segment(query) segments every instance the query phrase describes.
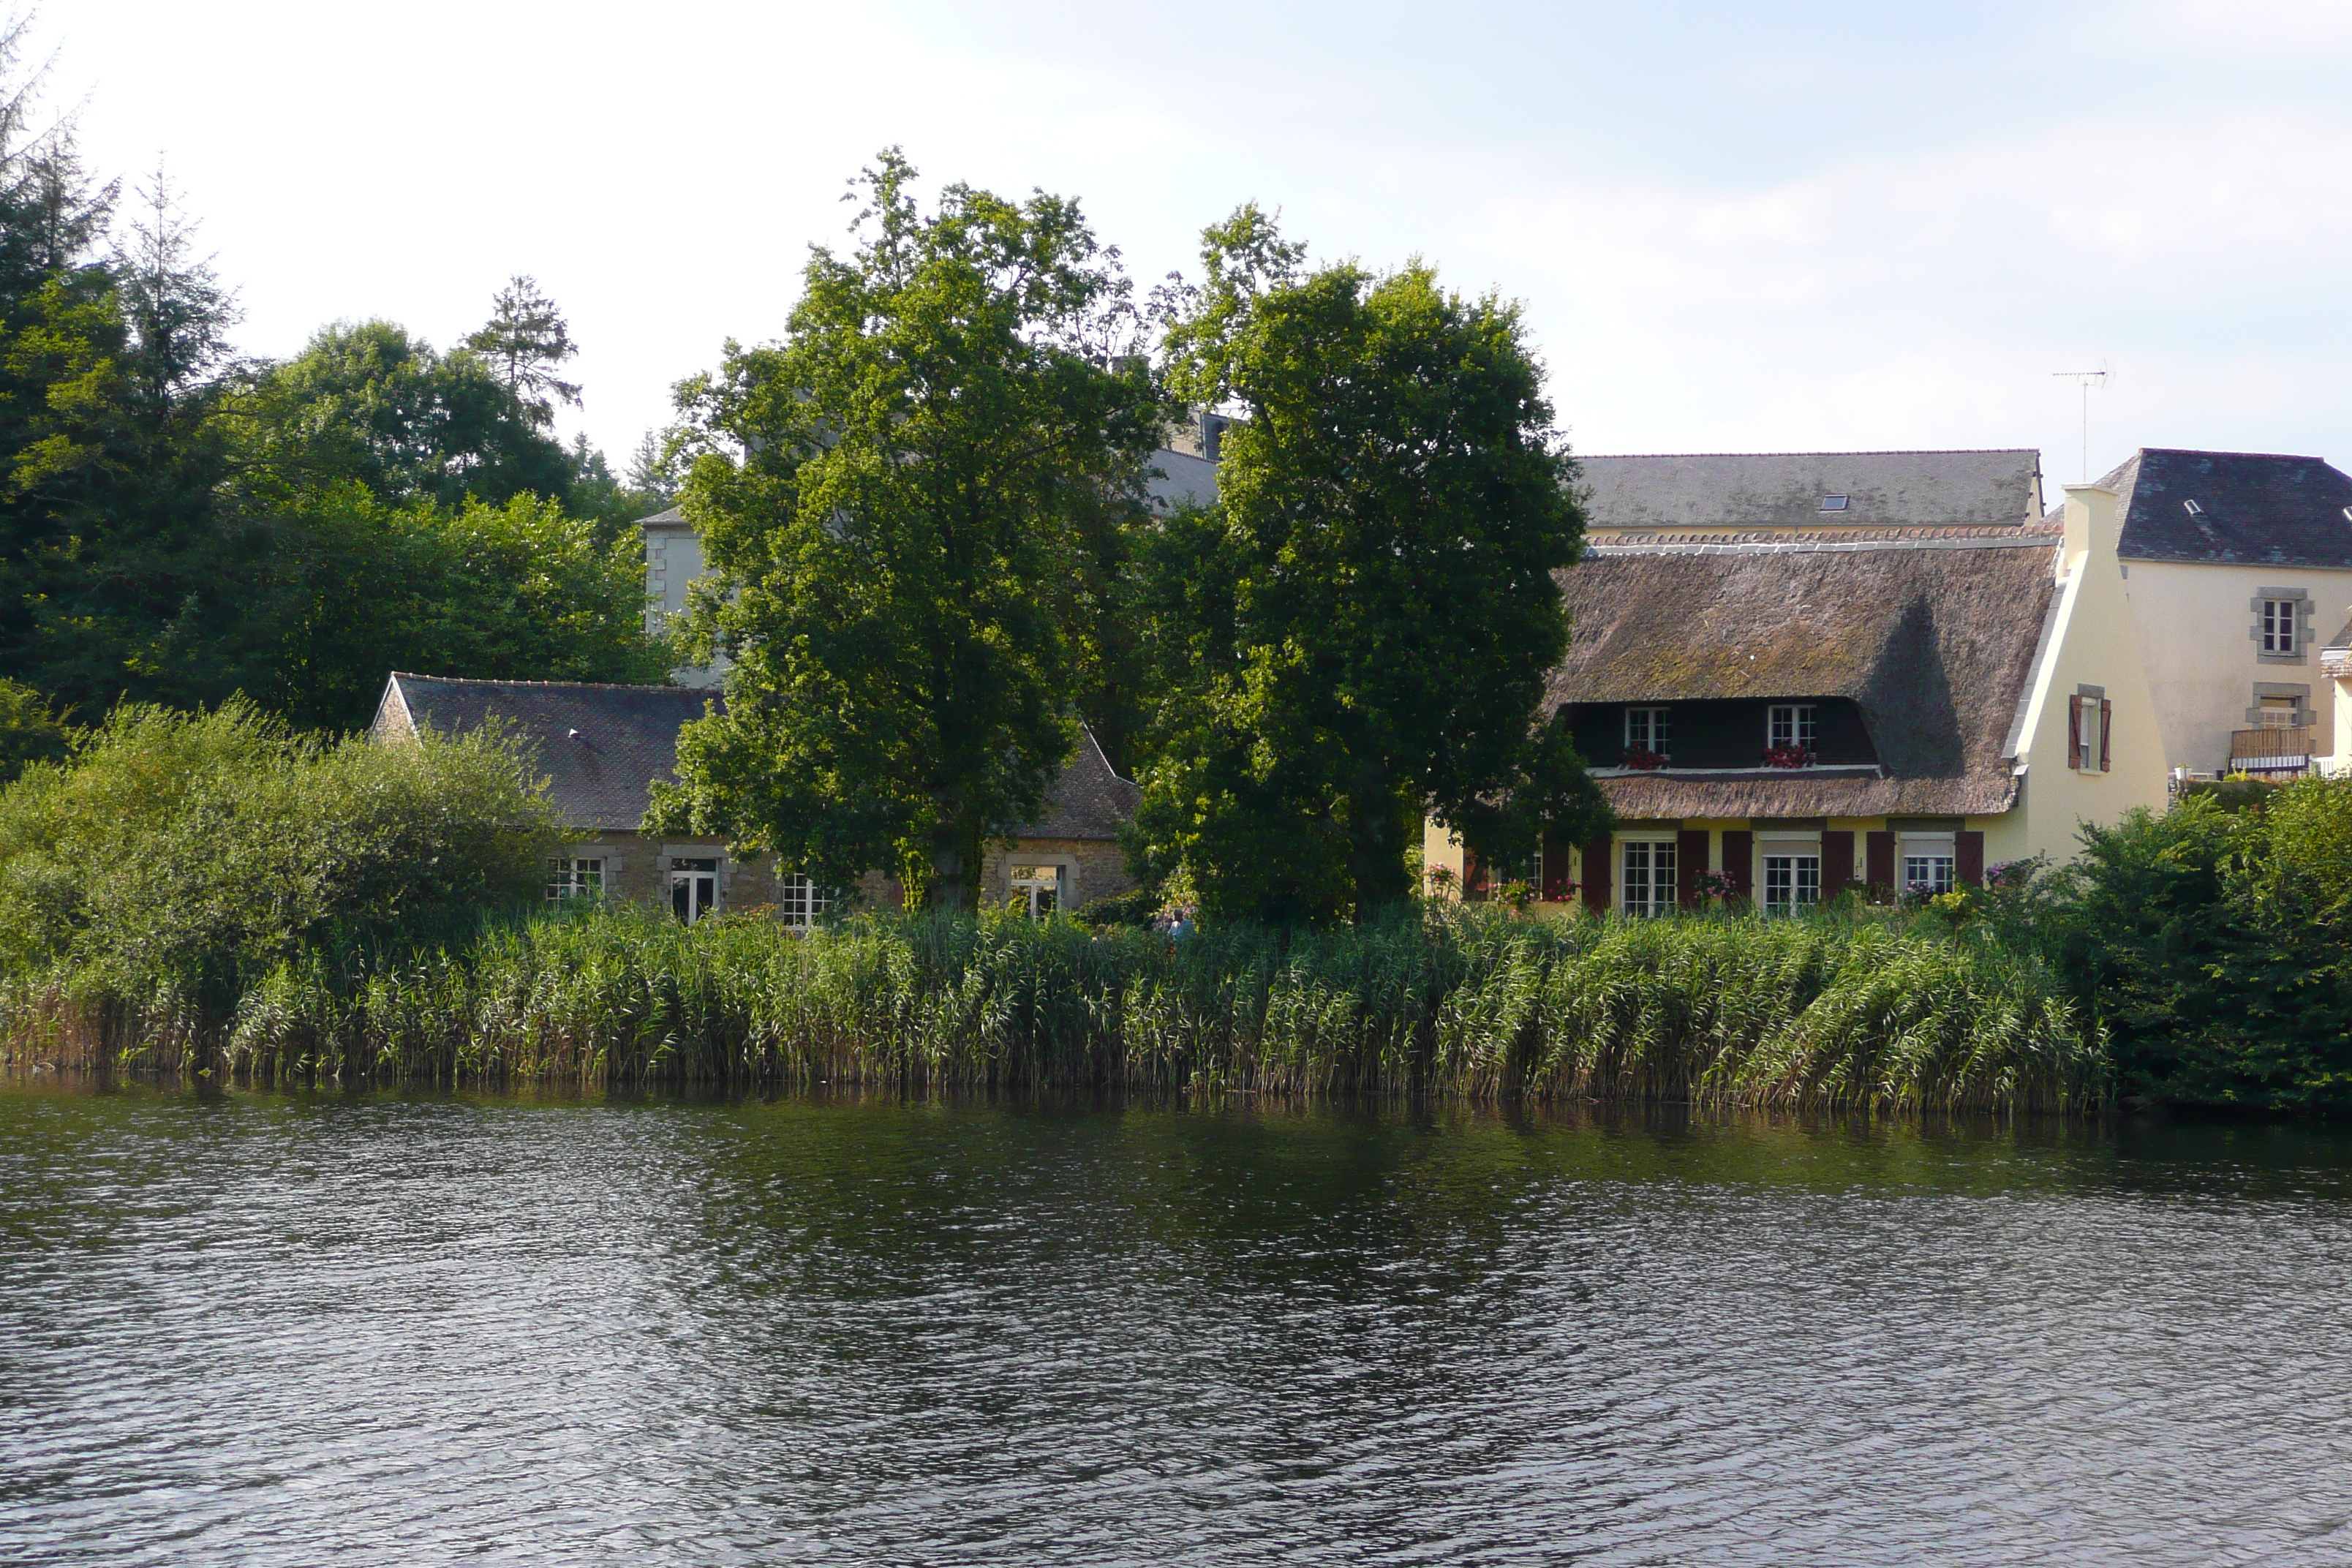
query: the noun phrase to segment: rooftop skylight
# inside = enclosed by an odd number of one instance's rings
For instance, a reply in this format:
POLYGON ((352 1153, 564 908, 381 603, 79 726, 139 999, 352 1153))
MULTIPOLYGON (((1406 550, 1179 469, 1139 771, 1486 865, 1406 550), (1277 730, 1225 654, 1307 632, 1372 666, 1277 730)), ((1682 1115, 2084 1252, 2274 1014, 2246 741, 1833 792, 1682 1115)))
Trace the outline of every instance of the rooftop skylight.
POLYGON ((1849 496, 1844 494, 1828 494, 1822 497, 1819 510, 1825 512, 1846 510, 1849 505, 1849 496))

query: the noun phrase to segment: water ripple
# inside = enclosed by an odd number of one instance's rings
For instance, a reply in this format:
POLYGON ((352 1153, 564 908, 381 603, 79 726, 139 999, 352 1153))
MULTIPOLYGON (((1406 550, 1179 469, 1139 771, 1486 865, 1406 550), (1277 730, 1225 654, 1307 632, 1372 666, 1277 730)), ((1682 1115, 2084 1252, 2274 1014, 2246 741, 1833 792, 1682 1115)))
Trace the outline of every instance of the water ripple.
POLYGON ((1765 1123, 792 1101, 720 1105, 15 1090, 0 1108, 0 1558, 30 1563, 1276 1563, 2337 1564, 2352 1560, 2352 1185, 2342 1137, 2274 1129, 1948 1130, 1765 1123))

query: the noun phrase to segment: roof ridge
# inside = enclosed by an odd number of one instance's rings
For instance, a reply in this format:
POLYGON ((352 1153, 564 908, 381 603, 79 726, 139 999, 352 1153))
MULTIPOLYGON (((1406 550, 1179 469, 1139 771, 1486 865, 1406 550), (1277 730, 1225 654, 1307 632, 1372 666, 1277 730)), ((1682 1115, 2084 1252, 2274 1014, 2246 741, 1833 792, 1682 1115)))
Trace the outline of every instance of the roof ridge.
POLYGON ((2137 454, 2158 453, 2175 456, 2259 458, 2329 464, 2327 458, 2314 455, 2228 449, 2182 448, 2145 447, 2135 449, 2137 454))
POLYGON ((389 679, 396 680, 426 681, 453 686, 512 687, 572 689, 690 693, 712 689, 684 687, 670 683, 608 683, 572 681, 533 680, 515 679, 441 677, 394 670, 389 673, 389 679))
POLYGON ((2054 548, 2063 531, 2044 527, 2011 528, 1958 537, 1904 537, 1874 539, 1824 538, 1802 539, 1789 538, 1706 542, 1669 538, 1622 543, 1586 543, 1586 552, 1591 555, 1853 553, 1938 550, 2054 548))
POLYGON ((1578 459, 1609 458, 1783 457, 1844 457, 2033 454, 2038 461, 2041 449, 2032 447, 1978 448, 1900 448, 1787 451, 1709 451, 1597 453, 1574 454, 1578 459))

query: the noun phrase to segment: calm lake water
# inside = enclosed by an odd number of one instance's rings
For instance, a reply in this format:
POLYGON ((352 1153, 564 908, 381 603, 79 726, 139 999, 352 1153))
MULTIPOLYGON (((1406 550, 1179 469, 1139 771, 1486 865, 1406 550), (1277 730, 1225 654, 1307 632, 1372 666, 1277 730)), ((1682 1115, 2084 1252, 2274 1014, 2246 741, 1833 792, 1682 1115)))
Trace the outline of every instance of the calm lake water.
POLYGON ((2005 1129, 1695 1118, 805 1100, 719 1104, 414 1096, 289 1096, 16 1086, 0 1098, 0 1560, 26 1563, 1234 1563, 2345 1564, 2352 1557, 2352 1147, 2340 1129, 2044 1123, 2005 1129))

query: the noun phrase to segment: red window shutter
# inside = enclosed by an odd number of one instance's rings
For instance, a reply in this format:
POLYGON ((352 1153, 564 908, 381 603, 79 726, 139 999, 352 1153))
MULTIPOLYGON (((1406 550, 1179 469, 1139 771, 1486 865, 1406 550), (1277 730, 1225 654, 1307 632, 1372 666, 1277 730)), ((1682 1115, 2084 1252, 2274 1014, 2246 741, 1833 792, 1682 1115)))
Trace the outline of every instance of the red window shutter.
POLYGON ((1854 834, 1851 831, 1825 831, 1822 837, 1821 896, 1823 901, 1832 900, 1853 880, 1854 862, 1854 834))
POLYGON ((1606 912, 1611 907, 1611 862, 1612 840, 1604 836, 1588 842, 1581 848, 1581 878, 1586 908, 1596 913, 1606 912))
POLYGON ((1984 836, 1981 831, 1961 830, 1955 834, 1955 870, 1958 880, 1969 886, 1982 886, 1984 875, 1984 836))
POLYGON ((1873 897, 1891 896, 1895 889, 1895 835, 1891 831, 1874 831, 1866 834, 1866 880, 1873 897))
POLYGON ((2068 756, 2070 769, 2081 769, 2084 763, 2083 729, 2082 725, 2084 700, 2079 694, 2069 698, 2068 756))
POLYGON ((1482 881, 1483 868, 1476 855, 1465 846, 1464 849, 1461 896, 1466 902, 1482 881))
POLYGON ((1748 830, 1726 830, 1722 836, 1723 870, 1732 883, 1734 896, 1741 898, 1752 898, 1754 834, 1748 830))
POLYGON ((2111 771, 2111 752, 2110 738, 2113 701, 2103 698, 2099 700, 2099 772, 2105 773, 2111 771))
POLYGON ((1678 830, 1676 837, 1677 891, 1680 902, 1685 908, 1697 908, 1701 901, 1698 887, 1698 878, 1709 869, 1707 863, 1710 846, 1710 834, 1706 830, 1678 830))
POLYGON ((1568 899, 1572 882, 1570 875, 1570 847, 1550 826, 1543 828, 1540 843, 1541 856, 1541 898, 1549 901, 1560 901, 1568 899))

